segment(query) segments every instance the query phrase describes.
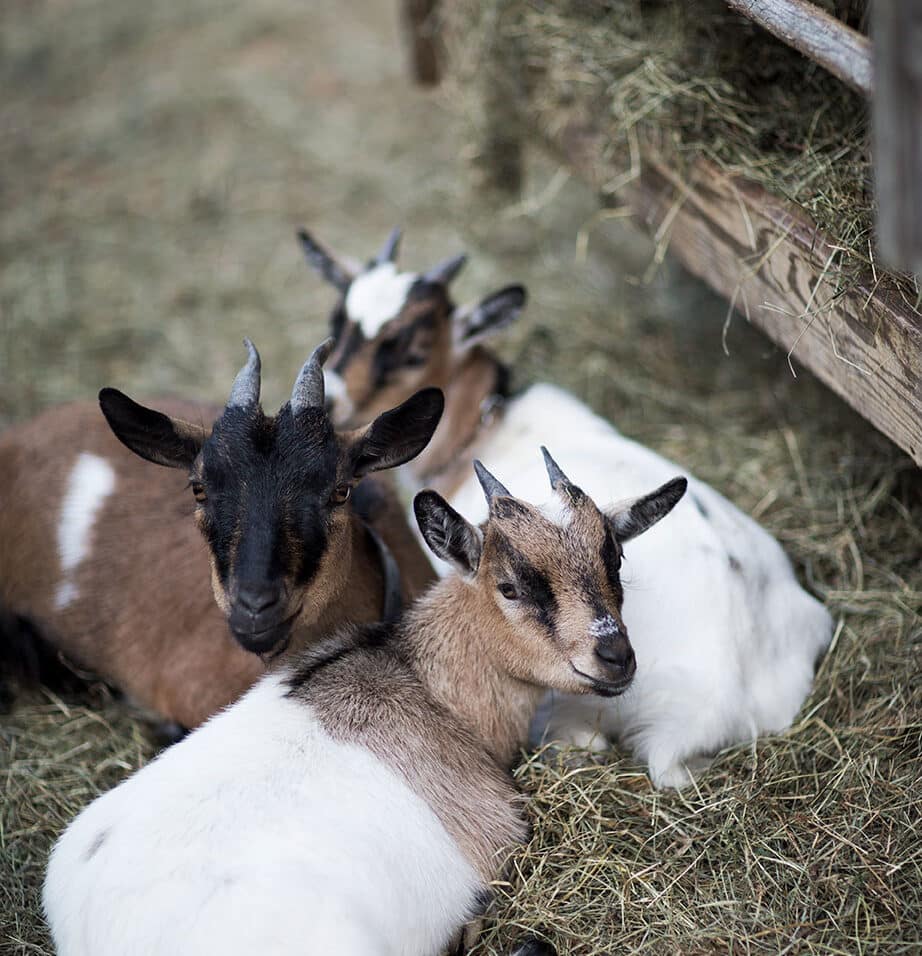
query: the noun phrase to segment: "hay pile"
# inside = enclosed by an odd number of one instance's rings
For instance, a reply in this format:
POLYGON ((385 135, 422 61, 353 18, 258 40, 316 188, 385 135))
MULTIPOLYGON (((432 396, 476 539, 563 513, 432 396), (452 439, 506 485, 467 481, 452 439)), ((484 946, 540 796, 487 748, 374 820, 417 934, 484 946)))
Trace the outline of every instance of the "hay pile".
MULTIPOLYGON (((603 134, 601 146, 592 154, 590 178, 610 205, 616 203, 619 190, 639 174, 644 155, 658 155, 683 174, 698 157, 706 158, 728 173, 741 175, 799 206, 841 251, 832 274, 845 287, 874 266, 875 277, 883 273, 875 262, 868 112, 866 100, 817 66, 717 0, 684 3, 680 0, 496 0, 483 4, 463 1, 449 5, 448 43, 455 82, 480 130, 479 139, 493 152, 498 134, 511 144, 514 127, 525 137, 537 137, 565 157, 567 137, 583 127, 603 134)), ((821 5, 858 27, 865 26, 867 3, 827 1, 821 5)), ((912 276, 889 276, 912 308, 919 305, 919 288, 912 276)))
MULTIPOLYGON (((776 952, 831 954, 912 952, 922 944, 922 701, 922 479, 908 459, 806 374, 792 380, 783 356, 740 320, 728 330, 729 358, 720 347, 726 305, 666 262, 651 286, 622 279, 644 273, 653 250, 642 237, 612 221, 597 227, 586 260, 573 261, 576 238, 596 214, 595 199, 534 156, 535 195, 508 209, 464 191, 457 157, 464 151, 461 131, 430 101, 407 90, 381 3, 303 3, 299 0, 191 0, 180 9, 127 0, 39 1, 0 9, 5 91, 0 116, 17 134, 0 141, 0 422, 22 419, 50 401, 92 396, 101 384, 116 384, 144 395, 170 390, 220 401, 243 357, 240 337, 252 333, 262 350, 268 408, 288 395, 293 374, 324 331, 331 292, 307 274, 291 235, 304 222, 338 250, 370 256, 396 220, 408 226, 403 261, 415 269, 466 246, 472 259, 456 290, 463 302, 517 279, 530 288, 529 311, 502 340, 519 382, 541 378, 566 384, 630 435, 672 457, 726 494, 780 537, 807 585, 826 600, 842 626, 798 724, 790 733, 724 754, 694 792, 655 794, 639 770, 617 754, 605 766, 569 769, 544 753, 525 761, 518 776, 532 798, 534 843, 514 858, 510 884, 500 887, 480 956, 528 929, 544 926, 563 954, 776 952)), ((154 752, 144 729, 104 696, 87 702, 59 701, 37 693, 0 718, 0 954, 26 956, 51 953, 38 905, 46 855, 57 833, 82 806, 146 760, 154 752)))

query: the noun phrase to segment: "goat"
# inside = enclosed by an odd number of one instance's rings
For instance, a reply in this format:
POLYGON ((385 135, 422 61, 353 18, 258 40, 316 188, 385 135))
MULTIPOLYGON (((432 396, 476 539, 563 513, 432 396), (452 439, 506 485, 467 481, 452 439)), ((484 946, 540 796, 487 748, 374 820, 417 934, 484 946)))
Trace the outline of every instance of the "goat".
POLYGON ((666 516, 686 490, 682 477, 606 515, 544 455, 559 504, 553 520, 511 493, 477 461, 474 466, 489 509, 483 527, 470 525, 434 490, 419 492, 413 505, 423 539, 454 571, 421 596, 397 624, 341 630, 265 677, 239 701, 81 812, 56 843, 49 863, 42 900, 59 956, 155 956, 300 952, 344 956, 434 956, 461 939, 466 923, 482 914, 504 850, 526 839, 527 828, 508 768, 524 740, 543 687, 606 696, 621 694, 634 678, 635 661, 621 613, 620 562, 623 544, 666 516))
MULTIPOLYGON (((319 347, 301 370, 289 401, 273 419, 259 407, 260 365, 256 349, 248 342, 249 357, 210 433, 203 425, 144 408, 114 389, 102 389, 100 403, 105 419, 82 403, 55 409, 0 438, 0 536, 5 545, 0 562, 0 601, 7 610, 0 648, 7 670, 27 658, 54 660, 58 651, 80 668, 109 681, 144 708, 184 728, 193 727, 241 694, 287 646, 300 649, 337 624, 371 622, 394 613, 398 601, 417 593, 435 577, 394 495, 370 473, 405 462, 424 447, 438 422, 443 402, 438 389, 424 390, 356 432, 336 434, 325 412, 322 367, 329 344, 319 347), (141 458, 175 467, 179 472, 150 468, 141 458), (203 586, 211 563, 214 596, 203 586)), ((175 401, 160 406, 192 420, 207 413, 175 401)))
MULTIPOLYGON (((647 766, 652 781, 659 787, 680 787, 721 748, 790 726, 811 687, 815 662, 831 641, 832 621, 826 609, 800 586, 787 557, 775 538, 708 485, 689 475, 690 492, 668 527, 655 530, 632 552, 625 612, 634 640, 641 671, 633 693, 603 705, 562 696, 544 711, 534 735, 602 751, 616 738, 647 766), (654 580, 666 583, 661 594, 650 586, 654 580)), ((528 453, 539 440, 553 444, 567 467, 580 470, 587 492, 606 505, 650 486, 683 468, 624 436, 568 392, 547 383, 534 384, 516 396, 509 395, 507 370, 483 345, 484 338, 513 321, 525 305, 525 288, 512 284, 465 308, 453 306, 447 287, 466 260, 459 255, 422 274, 398 272, 395 262, 399 233, 394 232, 383 250, 363 271, 351 272, 303 230, 299 236, 308 259, 340 292, 330 322, 336 345, 328 364, 328 394, 334 397, 333 420, 354 426, 370 419, 384 403, 392 403, 421 386, 441 386, 447 399, 444 417, 427 449, 400 475, 411 488, 432 484, 467 518, 478 521, 484 512, 467 467, 476 456, 516 474, 526 497, 539 500, 542 477, 528 453)))

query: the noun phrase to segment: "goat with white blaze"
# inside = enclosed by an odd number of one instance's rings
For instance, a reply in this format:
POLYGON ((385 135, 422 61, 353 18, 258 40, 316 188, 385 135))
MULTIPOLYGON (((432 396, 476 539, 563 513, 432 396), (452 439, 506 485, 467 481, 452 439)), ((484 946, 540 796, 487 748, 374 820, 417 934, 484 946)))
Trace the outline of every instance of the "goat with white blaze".
POLYGON ((43 676, 59 665, 57 654, 108 681, 146 709, 182 727, 193 727, 246 690, 281 652, 299 650, 341 623, 369 623, 396 613, 400 600, 417 594, 435 577, 395 495, 375 472, 401 464, 425 447, 440 417, 443 401, 438 389, 424 390, 357 431, 336 433, 326 413, 322 365, 330 344, 319 347, 301 370, 289 400, 275 418, 264 414, 259 404, 260 364, 256 349, 248 342, 249 359, 236 378, 225 409, 205 412, 188 403, 163 403, 173 416, 138 405, 114 388, 101 391, 99 407, 68 405, 8 431, 0 440, 0 623, 0 681, 16 669, 43 676), (205 414, 215 419, 211 429, 194 422, 205 414), (176 470, 150 467, 142 458, 176 470))
POLYGON ((527 828, 508 768, 518 752, 545 687, 582 695, 618 696, 630 685, 636 665, 621 613, 622 593, 618 573, 623 545, 666 515, 685 492, 681 477, 606 515, 545 456, 564 521, 554 521, 507 491, 479 462, 474 464, 488 502, 488 517, 480 528, 467 523, 436 491, 422 491, 413 502, 421 533, 434 552, 454 568, 392 625, 345 629, 261 680, 246 696, 80 813, 53 849, 44 889, 44 905, 59 956, 224 956, 291 953, 346 956, 439 956, 449 945, 462 954, 466 924, 482 915, 505 850, 526 839, 527 828))
MULTIPOLYGON (((656 529, 634 548, 626 572, 625 618, 631 630, 640 670, 632 693, 604 704, 558 695, 535 728, 535 736, 604 750, 613 737, 646 764, 657 786, 682 786, 691 780, 691 770, 723 747, 789 727, 811 688, 815 663, 832 638, 832 620, 825 608, 799 585, 788 558, 772 536, 708 485, 689 475, 689 493, 667 528, 656 529)), ((586 491, 605 508, 685 469, 624 436, 567 391, 543 382, 510 396, 506 367, 482 345, 486 338, 515 319, 525 304, 525 288, 512 284, 471 305, 455 307, 447 288, 465 261, 460 255, 422 274, 399 272, 396 267, 397 232, 364 270, 351 271, 304 231, 298 234, 308 259, 341 294, 330 320, 336 346, 328 364, 334 420, 353 427, 371 419, 380 408, 425 385, 442 387, 446 398, 445 416, 425 452, 400 472, 412 489, 432 484, 468 519, 480 520, 484 509, 468 471, 471 459, 479 457, 516 476, 527 499, 540 500, 543 477, 530 451, 539 441, 552 445, 564 466, 580 473, 586 491)))

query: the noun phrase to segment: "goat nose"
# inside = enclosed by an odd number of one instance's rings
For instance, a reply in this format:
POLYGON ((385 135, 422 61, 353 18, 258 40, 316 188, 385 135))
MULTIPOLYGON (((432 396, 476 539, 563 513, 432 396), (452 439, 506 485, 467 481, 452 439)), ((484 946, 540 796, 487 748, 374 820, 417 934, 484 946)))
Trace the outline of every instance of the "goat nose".
POLYGON ((258 615, 273 607, 281 599, 281 591, 276 585, 266 585, 250 586, 240 586, 237 597, 238 603, 249 613, 254 616, 258 615))
POLYGON ((595 649, 596 656, 607 665, 620 668, 628 678, 633 675, 636 670, 636 660, 633 648, 626 642, 619 641, 610 643, 598 643, 595 649))

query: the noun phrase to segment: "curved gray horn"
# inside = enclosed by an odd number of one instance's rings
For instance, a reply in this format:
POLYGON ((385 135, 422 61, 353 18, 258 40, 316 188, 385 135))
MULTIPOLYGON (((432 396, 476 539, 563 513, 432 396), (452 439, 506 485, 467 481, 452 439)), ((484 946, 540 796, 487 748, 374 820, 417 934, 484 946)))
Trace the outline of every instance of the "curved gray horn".
POLYGON ((402 236, 402 232, 400 226, 395 226, 390 233, 385 243, 375 259, 375 264, 381 264, 395 261, 398 253, 399 244, 402 236))
POLYGON ((293 387, 290 403, 292 413, 295 414, 307 408, 323 408, 325 403, 324 381, 322 366, 334 347, 335 341, 331 336, 315 348, 308 360, 304 363, 293 387))
POLYGON ((479 460, 474 460, 473 464, 475 472, 485 494, 488 503, 492 502, 493 498, 500 496, 511 497, 510 493, 483 465, 479 460))
POLYGON ((244 344, 248 351, 248 359, 235 378, 227 403, 227 407, 246 407, 258 403, 259 399, 261 379, 261 361, 258 352, 250 339, 245 337, 244 344))
POLYGON ((426 272, 423 276, 424 281, 435 284, 437 283, 447 285, 453 280, 466 263, 467 259, 466 254, 462 253, 442 262, 426 272))

